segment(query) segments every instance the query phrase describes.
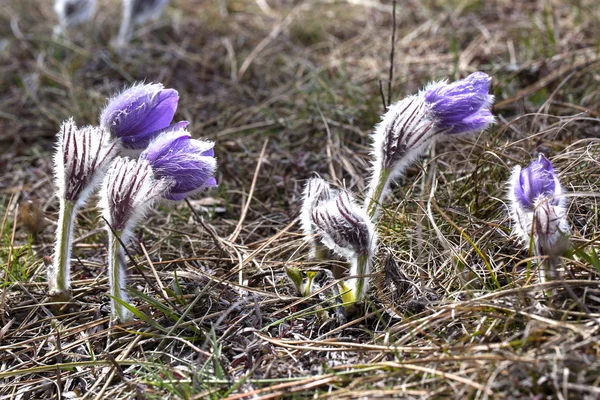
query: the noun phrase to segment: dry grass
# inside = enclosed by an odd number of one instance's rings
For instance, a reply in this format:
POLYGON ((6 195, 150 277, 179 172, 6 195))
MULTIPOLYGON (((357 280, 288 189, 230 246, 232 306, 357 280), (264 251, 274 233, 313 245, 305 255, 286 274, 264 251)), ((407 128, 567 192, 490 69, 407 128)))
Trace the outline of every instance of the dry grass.
POLYGON ((321 310, 330 306, 320 297, 298 299, 283 274, 284 265, 326 269, 340 262, 309 263, 296 223, 302 182, 314 172, 361 194, 368 171, 369 133, 382 112, 378 80, 388 76, 392 6, 371 0, 291 2, 236 0, 174 0, 165 19, 139 30, 131 48, 119 54, 109 46, 118 29, 118 10, 114 1, 100 0, 103 6, 94 23, 71 32, 69 40, 50 37, 54 17, 48 0, 5 0, 0 7, 0 192, 1 241, 0 350, 0 399, 75 398, 330 398, 598 398, 600 394, 600 292, 597 267, 577 256, 566 260, 564 275, 579 301, 564 292, 565 282, 537 285, 535 263, 511 235, 505 200, 505 183, 513 165, 526 163, 540 150, 550 156, 572 196, 569 211, 576 247, 589 253, 599 245, 600 141, 600 10, 595 0, 561 1, 408 1, 399 6, 393 99, 398 99, 433 79, 461 77, 478 69, 493 75, 498 126, 476 137, 437 146, 397 184, 384 212, 378 265, 396 265, 403 274, 395 286, 386 285, 380 266, 376 287, 362 313, 342 324, 321 310), (157 208, 139 230, 132 251, 149 282, 131 265, 130 280, 142 318, 124 326, 109 324, 104 236, 93 201, 81 214, 76 230, 73 302, 56 314, 46 295, 44 257, 51 255, 58 203, 53 196, 51 164, 53 137, 61 121, 72 115, 79 124, 94 123, 107 96, 135 80, 159 81, 180 91, 178 118, 190 120, 193 135, 217 141, 220 189, 189 203, 207 222, 199 225, 187 204, 157 208), (158 289, 170 297, 175 307, 165 304, 158 289))

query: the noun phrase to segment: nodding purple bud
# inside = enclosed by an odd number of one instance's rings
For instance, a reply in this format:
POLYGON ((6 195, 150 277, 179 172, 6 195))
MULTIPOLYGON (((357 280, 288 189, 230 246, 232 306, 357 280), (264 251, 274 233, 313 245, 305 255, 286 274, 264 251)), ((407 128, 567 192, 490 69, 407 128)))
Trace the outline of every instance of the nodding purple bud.
POLYGON ((140 158, 148 161, 152 168, 157 179, 165 178, 172 182, 169 192, 165 194, 165 198, 172 200, 182 200, 188 195, 207 188, 215 187, 217 183, 214 177, 217 166, 213 148, 215 143, 191 139, 190 133, 182 129, 163 133, 154 139, 145 151, 141 154, 140 158))
POLYGON ((356 204, 352 196, 347 191, 341 191, 334 197, 321 203, 315 207, 312 213, 312 221, 317 231, 321 236, 323 242, 328 248, 349 259, 364 255, 373 255, 376 240, 374 226, 364 210, 356 204))
POLYGON ((166 130, 180 129, 187 126, 187 122, 180 122, 171 127, 171 123, 177 108, 179 98, 177 90, 164 88, 162 84, 137 84, 110 99, 101 114, 100 121, 101 126, 106 128, 116 137, 120 139, 126 149, 139 150, 145 149, 153 138, 166 130))
POLYGON ((562 189, 558 179, 555 174, 551 162, 541 153, 536 161, 535 159, 528 167, 522 169, 518 166, 515 168, 511 182, 511 188, 512 194, 520 206, 530 211, 533 211, 537 199, 542 197, 549 198, 549 202, 553 205, 558 205, 562 201, 560 196, 562 192, 562 189))
POLYGON ((428 106, 435 122, 437 130, 444 130, 448 134, 455 134, 472 132, 482 130, 494 122, 494 118, 489 109, 493 101, 493 96, 489 94, 489 85, 492 78, 482 72, 476 72, 463 79, 449 84, 441 82, 430 85, 426 88, 423 94, 424 99, 428 106))

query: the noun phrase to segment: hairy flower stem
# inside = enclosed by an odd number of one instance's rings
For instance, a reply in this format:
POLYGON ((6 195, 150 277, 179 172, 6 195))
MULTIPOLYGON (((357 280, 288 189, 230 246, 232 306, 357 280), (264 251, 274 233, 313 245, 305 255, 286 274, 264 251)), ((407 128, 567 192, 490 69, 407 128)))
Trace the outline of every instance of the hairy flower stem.
POLYGON ((60 203, 59 219, 57 227, 54 260, 53 264, 49 271, 48 283, 50 296, 57 301, 66 301, 70 296, 70 267, 71 249, 74 221, 74 217, 76 213, 75 203, 61 198, 60 203))
POLYGON ((389 182, 390 176, 392 171, 389 169, 381 168, 371 180, 369 191, 365 203, 367 213, 369 217, 375 223, 378 217, 379 212, 383 199, 385 191, 389 182))
POLYGON ((111 303, 112 317, 121 322, 126 322, 132 319, 132 314, 121 302, 128 303, 128 297, 124 291, 126 267, 126 261, 123 248, 119 239, 122 237, 122 232, 118 231, 113 232, 109 228, 108 237, 109 246, 108 250, 109 276, 111 303))
POLYGON ((359 255, 353 262, 356 262, 356 275, 360 276, 356 279, 353 292, 355 301, 360 301, 364 296, 369 278, 365 276, 369 273, 369 269, 370 257, 367 253, 363 255, 359 255))

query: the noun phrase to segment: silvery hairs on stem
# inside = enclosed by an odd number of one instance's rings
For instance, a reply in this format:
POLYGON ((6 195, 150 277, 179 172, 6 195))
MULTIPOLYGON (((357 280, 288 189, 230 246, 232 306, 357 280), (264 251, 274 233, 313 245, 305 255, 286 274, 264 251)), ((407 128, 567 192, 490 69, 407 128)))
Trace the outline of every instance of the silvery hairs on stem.
POLYGON ((70 28, 85 23, 93 18, 97 7, 96 0, 55 0, 54 5, 54 10, 58 17, 60 26, 55 28, 56 33, 63 29, 70 28))
POLYGON ((346 191, 341 190, 333 197, 317 205, 312 212, 312 219, 316 231, 320 236, 322 243, 337 254, 347 259, 351 263, 350 276, 359 276, 346 282, 351 291, 353 301, 361 301, 368 288, 368 282, 369 278, 364 275, 369 275, 376 246, 376 239, 375 227, 367 215, 364 209, 358 206, 352 196, 346 191))
POLYGON ((121 47, 125 45, 130 41, 134 25, 140 25, 146 23, 147 21, 157 19, 162 13, 164 9, 168 4, 170 0, 123 0, 123 16, 117 40, 117 46, 121 47))
POLYGON ((382 201, 387 191, 391 179, 399 177, 409 165, 415 161, 427 147, 438 138, 481 131, 494 122, 494 118, 489 109, 494 97, 488 94, 491 78, 483 72, 476 72, 463 79, 450 84, 443 81, 430 84, 417 94, 409 96, 390 106, 373 133, 373 174, 365 201, 365 206, 370 217, 376 219, 382 201))
POLYGON ((319 204, 332 198, 337 194, 337 190, 331 188, 328 182, 320 178, 310 178, 306 183, 304 188, 300 219, 301 223, 301 227, 306 241, 310 246, 310 257, 314 259, 317 255, 317 244, 315 240, 314 222, 312 220, 312 215, 314 208, 318 206, 319 204))
POLYGON ((158 83, 147 84, 139 83, 128 88, 109 99, 100 116, 100 125, 110 131, 113 136, 122 142, 122 147, 127 151, 127 155, 137 155, 148 146, 152 139, 163 133, 183 129, 188 125, 187 120, 171 124, 178 105, 179 96, 177 91, 173 89, 165 89, 163 85, 158 83))
POLYGON ((111 135, 106 129, 88 126, 79 129, 75 124, 72 118, 63 123, 57 136, 57 144, 54 156, 54 172, 57 195, 60 201, 59 219, 57 228, 54 261, 48 270, 48 276, 49 288, 51 295, 66 295, 70 289, 70 261, 72 234, 74 223, 74 218, 78 210, 85 202, 102 179, 112 160, 117 154, 119 150, 119 145, 111 139, 111 135))
POLYGON ((566 216, 566 199, 563 195, 563 190, 551 163, 544 155, 540 154, 537 159, 531 162, 529 166, 523 169, 518 165, 514 167, 509 183, 509 190, 510 210, 514 225, 513 230, 520 238, 527 249, 533 245, 534 254, 541 257, 546 257, 540 270, 540 278, 542 282, 556 277, 556 267, 558 260, 569 248, 570 225, 566 216))

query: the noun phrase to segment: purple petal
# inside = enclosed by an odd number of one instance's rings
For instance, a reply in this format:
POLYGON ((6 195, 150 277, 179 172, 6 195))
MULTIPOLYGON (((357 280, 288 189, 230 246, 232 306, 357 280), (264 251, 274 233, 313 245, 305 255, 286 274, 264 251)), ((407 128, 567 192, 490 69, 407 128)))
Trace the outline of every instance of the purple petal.
POLYGON ((489 102, 489 95, 476 93, 474 94, 465 94, 449 97, 442 97, 430 104, 436 117, 441 119, 445 125, 452 125, 458 123, 462 120, 471 116, 476 113, 489 102))
POLYGON ((204 188, 216 186, 216 181, 213 176, 216 168, 216 161, 214 157, 213 143, 190 139, 189 132, 182 131, 167 132, 162 134, 152 141, 146 150, 142 153, 141 157, 147 159, 151 164, 156 178, 169 178, 173 183, 168 198, 174 200, 180 200, 190 193, 204 188))
POLYGON ((423 97, 430 107, 430 111, 438 129, 445 130, 450 134, 464 133, 484 129, 495 120, 488 109, 493 101, 493 96, 488 94, 491 78, 483 72, 476 72, 463 79, 450 84, 443 83, 437 83, 426 88, 423 97))
POLYGON ((161 84, 148 84, 146 85, 136 85, 120 94, 109 101, 100 118, 101 126, 107 127, 113 135, 121 139, 125 147, 137 149, 142 148, 155 136, 157 132, 168 127, 172 120, 178 104, 178 92, 172 89, 164 89, 161 84))
MULTIPOLYGON (((560 186, 551 163, 543 154, 539 154, 538 160, 534 160, 527 168, 521 170, 519 178, 519 184, 514 190, 514 194, 518 202, 525 208, 532 210, 535 202, 539 197, 548 196, 556 196, 560 194, 560 186)), ((552 200, 552 204, 558 204, 560 198, 557 197, 552 200)))
POLYGON ((461 134, 480 131, 486 128, 496 120, 489 110, 485 109, 481 109, 478 113, 468 117, 464 119, 458 123, 452 125, 452 129, 446 133, 450 134, 461 134))

